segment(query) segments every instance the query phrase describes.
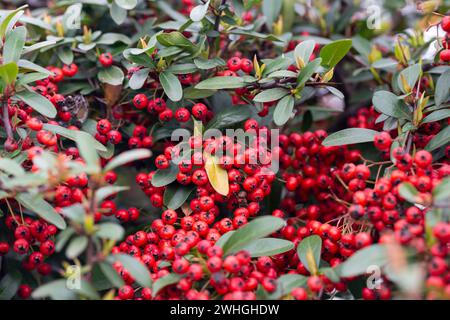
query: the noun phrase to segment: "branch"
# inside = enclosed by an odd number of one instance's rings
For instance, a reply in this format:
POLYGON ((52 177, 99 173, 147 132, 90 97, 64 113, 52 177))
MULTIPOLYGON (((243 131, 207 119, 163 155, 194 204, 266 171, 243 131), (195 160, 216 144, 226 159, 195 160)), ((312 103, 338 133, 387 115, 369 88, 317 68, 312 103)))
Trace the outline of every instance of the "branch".
POLYGON ((5 130, 8 138, 13 138, 13 133, 11 125, 9 118, 8 104, 7 101, 8 99, 5 97, 3 97, 1 101, 2 105, 2 118, 5 130))

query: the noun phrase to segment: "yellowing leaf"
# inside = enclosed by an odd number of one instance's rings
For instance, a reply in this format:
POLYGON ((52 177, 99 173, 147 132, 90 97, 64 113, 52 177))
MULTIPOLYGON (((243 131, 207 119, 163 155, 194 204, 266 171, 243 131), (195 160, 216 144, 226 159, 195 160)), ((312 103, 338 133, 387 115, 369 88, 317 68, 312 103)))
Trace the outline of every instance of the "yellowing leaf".
POLYGON ((207 174, 209 180, 211 184, 215 191, 224 196, 228 195, 229 191, 229 184, 227 171, 220 167, 218 158, 209 154, 205 153, 205 170, 207 174))

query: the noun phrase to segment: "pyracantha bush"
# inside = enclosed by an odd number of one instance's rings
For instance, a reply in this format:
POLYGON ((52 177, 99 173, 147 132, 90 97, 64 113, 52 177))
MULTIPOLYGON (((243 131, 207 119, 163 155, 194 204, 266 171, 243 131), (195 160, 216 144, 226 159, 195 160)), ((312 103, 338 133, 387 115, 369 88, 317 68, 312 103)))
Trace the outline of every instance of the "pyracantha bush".
POLYGON ((449 7, 430 0, 413 7, 396 1, 379 8, 382 14, 374 18, 359 1, 314 1, 270 0, 248 1, 209 0, 89 2, 73 4, 35 0, 19 8, 0 0, 0 101, 1 105, 0 198, 0 299, 115 299, 119 300, 206 299, 244 300, 267 299, 450 299, 450 88, 449 7))

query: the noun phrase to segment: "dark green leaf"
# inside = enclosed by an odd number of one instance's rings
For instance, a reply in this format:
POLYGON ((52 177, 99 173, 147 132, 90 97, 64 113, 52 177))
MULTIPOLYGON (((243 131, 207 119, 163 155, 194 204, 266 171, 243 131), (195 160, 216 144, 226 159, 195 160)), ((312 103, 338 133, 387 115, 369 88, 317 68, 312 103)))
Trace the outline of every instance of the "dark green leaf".
POLYGON ((59 213, 58 214, 52 206, 42 198, 42 195, 34 195, 27 193, 21 193, 16 196, 16 200, 21 203, 24 207, 33 212, 34 212, 43 219, 53 224, 60 229, 66 229, 66 223, 59 213))
POLYGON ((193 192, 194 188, 192 187, 182 186, 174 184, 168 186, 164 193, 164 197, 163 201, 165 206, 170 209, 175 210, 181 207, 186 201, 191 193, 193 192))
POLYGON ((43 96, 33 91, 24 90, 16 93, 14 97, 15 98, 22 101, 41 114, 49 118, 54 118, 57 113, 56 109, 52 103, 47 99, 43 96))
POLYGON ((117 85, 121 85, 123 81, 124 77, 123 71, 118 67, 116 66, 110 66, 112 67, 105 68, 100 70, 98 74, 98 78, 100 82, 105 83, 116 86, 117 85))
POLYGON ((289 95, 281 99, 277 104, 274 111, 273 117, 274 121, 277 126, 281 126, 285 124, 290 118, 292 115, 294 107, 295 100, 293 96, 289 95))
POLYGON ((375 135, 379 133, 374 130, 362 128, 348 128, 350 129, 345 129, 332 134, 327 137, 322 143, 325 146, 336 146, 352 144, 367 142, 373 142, 375 135))
POLYGON ((374 93, 373 97, 372 102, 376 110, 382 113, 395 118, 400 119, 404 119, 411 120, 412 116, 412 113, 407 105, 403 101, 401 98, 392 93, 388 91, 381 90, 374 93))
POLYGON ((217 129, 228 128, 234 124, 242 122, 246 120, 251 117, 252 111, 248 105, 238 105, 236 106, 231 106, 222 110, 214 116, 214 117, 208 124, 206 128, 207 129, 213 128, 217 129))
POLYGON ((159 279, 153 284, 152 293, 154 297, 164 288, 170 285, 177 283, 181 280, 181 276, 177 274, 173 273, 171 273, 159 279))
POLYGON ((300 260, 306 268, 312 274, 316 274, 320 266, 320 261, 322 245, 322 239, 316 235, 312 235, 302 240, 299 244, 297 248, 297 253, 300 260))
POLYGON ((270 300, 277 300, 291 293, 292 290, 299 287, 306 287, 307 281, 308 278, 302 275, 296 274, 285 274, 280 276, 277 280, 277 285, 276 290, 267 297, 270 300))
POLYGON ((145 83, 149 74, 150 70, 149 68, 144 68, 134 72, 129 81, 129 85, 131 89, 136 90, 140 89, 145 83))
POLYGON ((426 145, 425 150, 430 151, 430 152, 443 146, 449 143, 450 141, 450 126, 447 126, 434 136, 430 142, 426 145))
POLYGON ((172 73, 165 71, 161 73, 160 72, 159 79, 161 84, 163 88, 165 93, 168 97, 171 100, 177 102, 175 101, 180 101, 183 95, 183 92, 181 84, 177 76, 176 76, 172 73))
POLYGON ((151 157, 151 151, 147 149, 134 149, 127 151, 123 152, 115 157, 105 166, 104 171, 109 171, 114 169, 137 160, 140 160, 145 159, 151 157))
POLYGON ((114 240, 118 241, 122 239, 124 235, 124 228, 120 225, 116 223, 110 222, 107 222, 97 225, 98 229, 95 234, 97 237, 101 238, 114 240))
POLYGON ((152 185, 156 187, 160 187, 165 186, 171 183, 176 180, 176 177, 179 171, 178 166, 175 165, 171 163, 168 169, 158 169, 155 173, 152 178, 152 185))
POLYGON ((106 262, 99 262, 98 265, 103 274, 114 287, 119 288, 123 286, 124 282, 117 272, 112 266, 112 265, 106 262))
POLYGON ((253 99, 253 101, 258 102, 266 102, 275 101, 280 99, 290 93, 289 92, 288 90, 283 88, 272 88, 259 92, 253 99))
POLYGON ((264 216, 255 219, 233 233, 228 240, 223 246, 223 250, 225 254, 232 252, 236 248, 247 244, 254 240, 256 240, 267 236, 275 232, 280 229, 285 225, 285 221, 279 218, 271 216, 264 216))
POLYGON ((297 82, 297 86, 303 86, 311 77, 314 73, 316 73, 321 64, 321 58, 317 58, 307 64, 300 72, 298 76, 297 82))
POLYGON ((13 298, 17 291, 21 283, 22 279, 22 275, 18 271, 13 269, 3 277, 0 281, 0 300, 10 300, 13 298))
POLYGON ((72 259, 76 258, 87 248, 88 242, 88 238, 85 236, 77 236, 72 239, 67 247, 66 252, 66 254, 67 258, 72 259))
POLYGON ((195 86, 196 89, 206 89, 213 90, 228 89, 232 89, 241 88, 246 86, 246 83, 242 77, 223 76, 225 77, 213 77, 202 81, 195 86))
POLYGON ((367 272, 368 267, 373 266, 377 266, 381 268, 388 262, 388 258, 385 245, 376 244, 357 251, 349 258, 345 261, 334 268, 337 273, 340 277, 351 277, 361 275, 367 272))
POLYGON ((249 243, 240 247, 237 247, 228 253, 233 253, 242 250, 246 251, 253 257, 268 256, 272 256, 286 252, 294 248, 294 244, 290 241, 282 239, 274 238, 263 238, 252 241, 249 243))
POLYGON ((328 44, 323 47, 320 52, 320 56, 322 59, 322 65, 327 67, 332 68, 337 65, 338 62, 345 56, 352 46, 352 39, 341 39, 328 44))
POLYGON ((3 49, 3 64, 6 64, 10 62, 18 62, 25 44, 26 36, 26 29, 23 25, 18 27, 14 28, 11 32, 7 34, 3 49))
POLYGON ((435 94, 435 102, 437 106, 439 106, 447 100, 449 96, 450 92, 450 70, 447 70, 439 77, 436 83, 435 94))
POLYGON ((450 117, 450 109, 440 109, 442 110, 437 110, 427 115, 421 122, 422 124, 427 123, 439 121, 450 117))
POLYGON ((151 279, 150 274, 146 266, 140 261, 134 257, 126 254, 115 254, 107 258, 111 262, 119 260, 122 265, 140 285, 144 287, 151 288, 152 284, 152 280, 151 279))

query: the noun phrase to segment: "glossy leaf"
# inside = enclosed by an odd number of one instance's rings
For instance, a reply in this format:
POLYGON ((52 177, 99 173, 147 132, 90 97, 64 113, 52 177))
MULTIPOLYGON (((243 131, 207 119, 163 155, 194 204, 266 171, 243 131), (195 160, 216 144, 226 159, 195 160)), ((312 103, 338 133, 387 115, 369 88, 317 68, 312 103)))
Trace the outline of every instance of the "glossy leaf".
POLYGON ((379 133, 374 130, 362 128, 349 128, 337 132, 332 134, 325 138, 322 144, 325 146, 336 146, 353 144, 360 143, 369 142, 373 142, 375 136, 379 133))

